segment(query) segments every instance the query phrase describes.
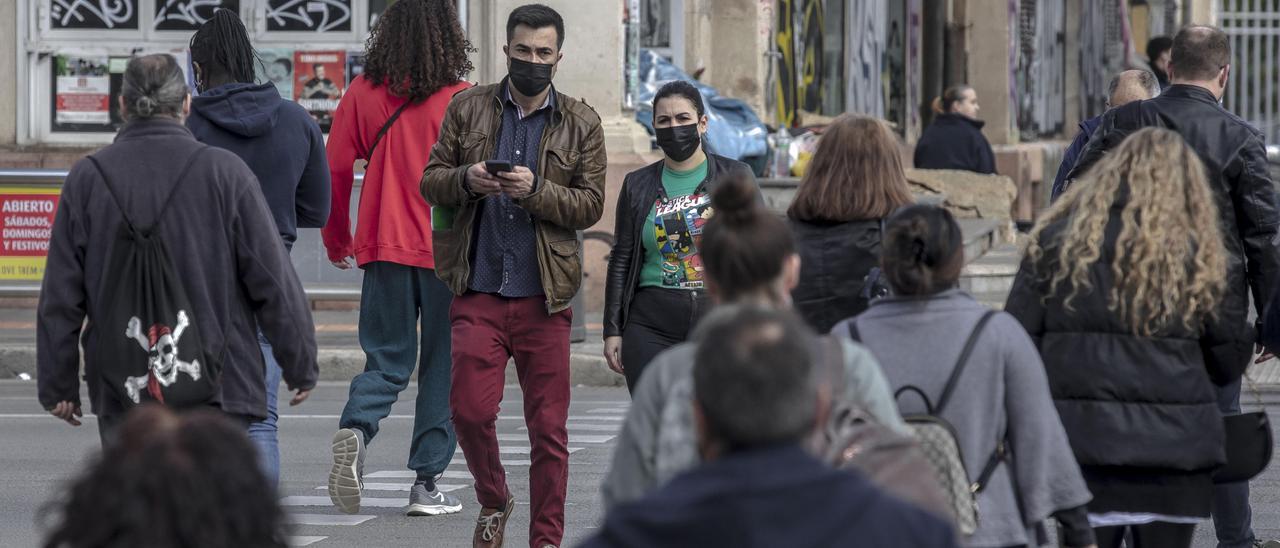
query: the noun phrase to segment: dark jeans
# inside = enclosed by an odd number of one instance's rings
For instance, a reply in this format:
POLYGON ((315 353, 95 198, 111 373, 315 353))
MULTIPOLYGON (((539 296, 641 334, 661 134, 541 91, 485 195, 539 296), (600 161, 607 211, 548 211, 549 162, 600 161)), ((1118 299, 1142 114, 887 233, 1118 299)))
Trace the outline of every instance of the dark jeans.
POLYGON ((654 357, 668 348, 685 341, 698 321, 709 307, 709 301, 704 291, 646 287, 638 290, 631 302, 626 324, 622 334, 621 360, 629 391, 634 391, 644 370, 654 357))
POLYGON ((1132 533, 1132 543, 1128 548, 1188 548, 1192 546, 1195 528, 1195 524, 1179 524, 1163 522, 1153 522, 1148 524, 1132 526, 1119 526, 1095 528, 1098 548, 1120 548, 1122 542, 1127 531, 1132 533))
POLYGON ((387 262, 373 262, 365 265, 359 319, 359 341, 367 356, 365 370, 351 381, 348 401, 340 418, 339 427, 361 430, 369 442, 377 435, 380 421, 388 415, 400 392, 407 387, 417 366, 418 389, 408 467, 422 477, 436 476, 446 470, 456 451, 456 440, 449 409, 451 350, 449 316, 452 294, 431 269, 418 268, 387 262))
POLYGON ((560 545, 563 536, 568 474, 567 422, 570 399, 569 343, 572 309, 548 315, 544 297, 508 298, 473 291, 455 299, 451 310, 453 346, 453 383, 451 405, 459 443, 466 457, 466 463, 475 481, 477 500, 485 508, 504 508, 511 493, 507 485, 495 427, 503 394, 507 362, 513 358, 523 396, 523 412, 531 446, 530 487, 530 546, 560 545))
MULTIPOLYGON (((1255 539, 1251 524, 1251 509, 1249 499, 1249 482, 1214 485, 1213 506, 1212 515, 1219 548, 1251 548, 1255 539)), ((1219 408, 1224 415, 1232 415, 1241 413, 1240 398, 1241 380, 1237 380, 1231 384, 1217 388, 1219 408)))

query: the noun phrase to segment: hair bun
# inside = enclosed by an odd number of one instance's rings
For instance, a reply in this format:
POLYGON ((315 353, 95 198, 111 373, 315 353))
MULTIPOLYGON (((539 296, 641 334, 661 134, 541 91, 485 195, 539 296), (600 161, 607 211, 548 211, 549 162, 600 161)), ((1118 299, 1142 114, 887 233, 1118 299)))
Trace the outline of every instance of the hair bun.
POLYGON ((931 107, 934 112, 940 114, 944 113, 943 102, 943 97, 939 96, 935 97, 931 103, 931 107))
POLYGON ((716 216, 722 216, 727 222, 742 223, 749 222, 753 219, 763 210, 758 201, 758 191, 754 185, 749 182, 747 178, 740 176, 732 176, 723 180, 718 188, 713 192, 711 200, 716 216))
POLYGON ((150 117, 155 113, 155 109, 159 106, 157 101, 152 95, 143 95, 137 99, 134 105, 134 110, 140 117, 150 117))

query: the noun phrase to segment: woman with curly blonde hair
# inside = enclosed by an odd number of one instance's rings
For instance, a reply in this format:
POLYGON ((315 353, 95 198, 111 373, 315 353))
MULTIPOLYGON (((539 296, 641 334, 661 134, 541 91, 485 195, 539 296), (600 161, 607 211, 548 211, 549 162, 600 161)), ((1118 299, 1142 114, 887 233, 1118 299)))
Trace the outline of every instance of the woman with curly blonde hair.
POLYGON ((1133 134, 1064 194, 1036 225, 1006 308, 1024 325, 1039 347, 1058 411, 1091 492, 1090 517, 1100 547, 1118 546, 1126 531, 1131 530, 1137 546, 1190 547, 1196 522, 1209 517, 1213 470, 1224 462, 1224 435, 1213 384, 1224 385, 1239 378, 1252 350, 1249 336, 1225 322, 1216 311, 1225 299, 1226 250, 1204 164, 1174 131, 1149 127, 1133 134))

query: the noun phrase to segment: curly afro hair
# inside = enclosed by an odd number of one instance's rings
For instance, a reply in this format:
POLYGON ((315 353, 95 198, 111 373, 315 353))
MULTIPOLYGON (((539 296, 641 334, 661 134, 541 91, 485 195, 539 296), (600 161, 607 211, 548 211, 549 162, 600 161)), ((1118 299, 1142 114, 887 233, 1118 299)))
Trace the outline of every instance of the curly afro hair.
POLYGON ((363 77, 376 86, 387 86, 391 93, 415 101, 423 100, 440 89, 462 80, 474 67, 467 57, 471 47, 460 26, 454 4, 448 0, 397 0, 378 18, 366 44, 366 56, 363 77))

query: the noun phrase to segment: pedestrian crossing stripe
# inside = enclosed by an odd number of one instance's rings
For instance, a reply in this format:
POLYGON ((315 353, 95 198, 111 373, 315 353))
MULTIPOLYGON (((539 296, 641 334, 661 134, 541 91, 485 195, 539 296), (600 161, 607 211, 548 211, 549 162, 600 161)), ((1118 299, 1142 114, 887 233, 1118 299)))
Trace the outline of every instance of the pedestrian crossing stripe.
MULTIPOLYGON (((622 422, 626 417, 619 415, 604 416, 596 415, 572 415, 567 419, 570 421, 578 420, 612 422, 622 422)), ((499 420, 518 420, 524 423, 525 417, 517 415, 503 415, 496 418, 499 420)))
POLYGON ((376 517, 372 515, 344 515, 300 513, 302 514, 287 514, 285 519, 295 525, 336 526, 348 526, 359 525, 376 517))
POLYGON ((290 536, 288 539, 288 543, 290 547, 305 547, 328 538, 327 536, 290 536))
MULTIPOLYGON (((605 432, 617 433, 620 429, 620 425, 607 424, 572 423, 567 424, 567 428, 570 432, 574 431, 605 432)), ((521 426, 519 430, 524 431, 528 430, 527 426, 521 426)))
MULTIPOLYGON (((569 443, 586 444, 602 444, 607 443, 614 439, 615 435, 585 434, 569 433, 569 443)), ((529 436, 522 434, 497 434, 498 441, 525 442, 529 442, 529 436)))
POLYGON ((599 408, 588 410, 587 413, 592 414, 627 414, 628 408, 626 407, 620 407, 616 408, 599 408))
MULTIPOLYGON (((306 507, 310 506, 329 507, 333 504, 329 496, 288 496, 280 499, 280 505, 286 507, 306 507)), ((362 497, 360 504, 362 508, 402 508, 408 505, 407 499, 403 498, 386 498, 362 497)))
MULTIPOLYGON (((367 482, 362 485, 364 491, 399 491, 408 492, 412 487, 414 483, 371 483, 367 482)), ((466 488, 469 485, 443 484, 437 484, 437 489, 442 492, 450 492, 466 488)), ((327 490, 328 486, 321 486, 314 488, 317 490, 327 490)), ((399 506, 404 506, 408 504, 402 504, 399 506)))
MULTIPOLYGON (((362 477, 366 479, 388 479, 411 478, 417 478, 416 472, 411 470, 389 470, 387 471, 379 471, 366 474, 362 477)), ((471 474, 466 471, 445 471, 441 477, 445 479, 461 479, 472 480, 471 474)))

